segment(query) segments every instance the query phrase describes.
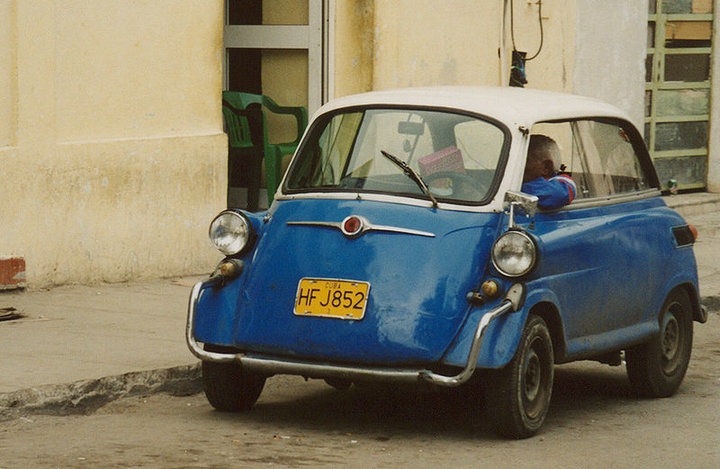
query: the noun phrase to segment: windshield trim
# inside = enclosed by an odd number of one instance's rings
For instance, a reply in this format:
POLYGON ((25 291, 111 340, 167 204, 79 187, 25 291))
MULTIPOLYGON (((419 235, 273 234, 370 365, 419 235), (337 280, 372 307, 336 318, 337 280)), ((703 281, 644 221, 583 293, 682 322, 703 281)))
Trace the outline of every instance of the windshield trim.
MULTIPOLYGON (((499 188, 505 173, 512 138, 512 134, 508 127, 501 121, 492 117, 474 112, 450 107, 386 104, 370 104, 368 105, 356 105, 333 109, 319 116, 313 120, 296 152, 295 156, 286 172, 286 176, 294 170, 298 160, 296 156, 301 154, 316 132, 323 130, 329 121, 338 115, 356 112, 365 112, 371 110, 399 110, 444 112, 479 119, 495 126, 502 132, 504 137, 496 170, 489 188, 484 198, 477 202, 448 199, 441 197, 436 197, 439 205, 466 207, 487 205, 492 202, 499 188)), ((287 196, 294 199, 296 195, 315 194, 328 194, 333 195, 352 194, 352 198, 368 198, 364 196, 373 194, 386 196, 396 199, 416 199, 423 202, 420 205, 433 205, 425 194, 418 194, 392 193, 385 191, 362 189, 354 189, 350 191, 344 188, 314 188, 294 189, 288 188, 287 177, 284 177, 278 197, 287 196)))
MULTIPOLYGON (((303 191, 295 194, 278 194, 274 200, 350 200, 379 202, 420 207, 432 208, 432 203, 428 198, 411 195, 393 194, 385 192, 348 192, 328 191, 324 192, 318 191, 311 192, 307 191, 303 191)), ((480 213, 491 212, 498 212, 502 209, 488 209, 489 204, 482 205, 466 203, 467 204, 439 200, 437 209, 451 211, 474 212, 480 213)))

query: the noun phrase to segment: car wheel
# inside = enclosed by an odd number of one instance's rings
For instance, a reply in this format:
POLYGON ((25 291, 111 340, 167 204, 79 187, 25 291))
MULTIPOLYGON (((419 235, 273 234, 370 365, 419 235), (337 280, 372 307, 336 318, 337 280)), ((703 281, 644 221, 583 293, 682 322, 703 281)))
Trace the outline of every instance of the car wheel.
POLYGON ((515 355, 508 365, 502 369, 490 373, 487 392, 488 411, 497 425, 497 432, 502 436, 519 439, 533 436, 541 427, 547 414, 551 398, 554 374, 554 362, 552 341, 545 321, 538 316, 531 314, 528 318, 515 355))
POLYGON ((250 410, 260 395, 266 380, 265 376, 245 371, 239 363, 222 363, 202 361, 202 375, 205 394, 210 404, 217 410, 228 412, 240 412, 250 410))
POLYGON ((693 327, 691 306, 687 292, 682 289, 677 289, 670 294, 663 304, 659 318, 660 331, 659 335, 645 343, 630 349, 626 350, 626 367, 628 376, 632 386, 641 395, 647 397, 669 397, 676 392, 683 380, 690 360, 693 336, 693 327))
POLYGON ((346 379, 338 378, 327 378, 323 380, 330 386, 340 391, 344 391, 350 388, 352 384, 352 381, 346 379))

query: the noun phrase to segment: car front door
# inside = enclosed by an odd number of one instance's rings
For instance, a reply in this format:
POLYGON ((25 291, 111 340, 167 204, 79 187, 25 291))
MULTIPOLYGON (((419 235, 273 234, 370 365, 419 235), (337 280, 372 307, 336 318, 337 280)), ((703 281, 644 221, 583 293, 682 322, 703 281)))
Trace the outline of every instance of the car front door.
POLYGON ((535 125, 532 131, 552 137, 561 148, 561 157, 555 163, 558 170, 568 173, 577 185, 576 200, 561 210, 541 212, 535 218, 534 233, 540 241, 541 261, 534 275, 537 286, 551 291, 556 298, 563 321, 568 356, 579 356, 600 350, 609 350, 634 336, 642 335, 650 313, 647 299, 658 293, 659 283, 656 273, 662 270, 662 259, 647 254, 660 251, 658 246, 667 242, 667 236, 656 228, 653 220, 667 210, 657 191, 657 179, 639 134, 631 124, 619 120, 585 119, 535 125))

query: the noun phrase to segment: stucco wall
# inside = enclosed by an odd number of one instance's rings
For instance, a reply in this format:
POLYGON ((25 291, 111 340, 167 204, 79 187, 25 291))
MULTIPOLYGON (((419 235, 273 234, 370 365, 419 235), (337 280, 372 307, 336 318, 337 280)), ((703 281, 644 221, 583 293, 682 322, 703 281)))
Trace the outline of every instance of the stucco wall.
POLYGON ((16 121, 15 117, 17 113, 17 84, 16 51, 17 38, 16 25, 14 20, 15 14, 15 1, 3 0, 0 4, 0 151, 14 146, 16 141, 16 121))
POLYGON ((178 275, 207 271, 218 257, 207 240, 207 224, 211 216, 224 207, 226 186, 226 141, 219 109, 221 69, 222 0, 139 0, 131 3, 106 0, 0 0, 0 121, 0 255, 23 255, 27 262, 27 283, 32 287, 72 282, 117 281, 147 277, 178 275))
MULTIPOLYGON (((458 85, 507 85, 507 72, 502 73, 499 49, 503 44, 508 58, 512 47, 509 10, 503 10, 503 1, 479 2, 472 0, 451 0, 440 2, 429 0, 381 0, 353 2, 338 0, 336 4, 335 65, 334 87, 336 96, 376 89, 387 89, 411 86, 458 85), (370 37, 367 32, 371 26, 373 33, 370 37)), ((570 90, 574 51, 575 1, 549 2, 543 8, 544 44, 539 58, 527 64, 529 87, 562 91, 570 90)), ((515 37, 517 48, 534 54, 540 43, 537 5, 515 1, 515 37)))
POLYGON ((501 20, 501 2, 483 2, 456 0, 439 3, 431 0, 375 0, 374 23, 375 27, 374 68, 374 89, 386 89, 399 87, 483 83, 498 84, 498 65, 497 42, 500 34, 501 20))
POLYGON ((333 53, 334 74, 331 78, 334 97, 369 91, 373 91, 373 59, 375 42, 374 11, 374 0, 335 0, 334 34, 332 47, 333 53))
MULTIPOLYGON (((529 59, 537 53, 537 57, 527 62, 526 67, 528 83, 525 87, 563 92, 573 92, 573 69, 577 50, 575 37, 576 33, 576 18, 578 14, 576 9, 579 2, 575 0, 563 0, 550 2, 544 1, 541 10, 543 27, 542 41, 539 23, 537 2, 515 2, 515 28, 515 44, 518 50, 526 51, 529 59)), ((507 42, 513 42, 511 37, 507 42)))
POLYGON ((609 102, 619 107, 629 114, 636 126, 642 131, 644 122, 645 67, 648 11, 647 2, 628 2, 624 0, 607 0, 602 2, 590 0, 577 1, 577 22, 575 42, 575 60, 573 74, 573 93, 595 97, 609 102))

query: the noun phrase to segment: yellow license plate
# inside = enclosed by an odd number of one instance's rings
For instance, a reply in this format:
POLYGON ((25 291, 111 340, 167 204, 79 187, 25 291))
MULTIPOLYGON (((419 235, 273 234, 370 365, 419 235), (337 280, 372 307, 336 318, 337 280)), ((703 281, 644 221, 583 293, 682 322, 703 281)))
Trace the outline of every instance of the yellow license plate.
POLYGON ((293 314, 304 316, 317 316, 356 320, 362 319, 366 309, 370 284, 366 282, 334 279, 304 278, 299 281, 293 314))

